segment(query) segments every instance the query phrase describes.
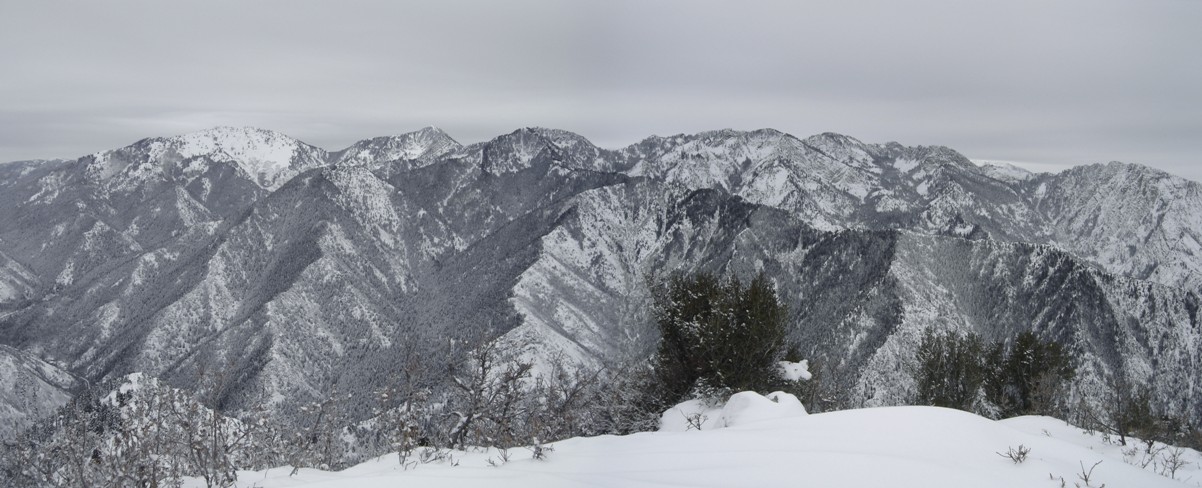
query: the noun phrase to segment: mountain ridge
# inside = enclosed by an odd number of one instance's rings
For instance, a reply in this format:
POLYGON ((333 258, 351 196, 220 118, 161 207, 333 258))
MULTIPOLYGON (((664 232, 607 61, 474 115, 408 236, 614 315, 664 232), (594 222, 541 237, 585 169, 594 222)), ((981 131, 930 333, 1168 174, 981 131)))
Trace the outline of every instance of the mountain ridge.
POLYGON ((444 372, 464 344, 495 338, 546 369, 557 356, 591 369, 647 354, 656 336, 648 318, 647 276, 702 270, 749 276, 764 271, 791 305, 790 336, 839 383, 845 405, 904 403, 910 383, 902 377, 918 331, 926 327, 972 330, 992 338, 1027 329, 1076 346, 1087 388, 1075 395, 1099 402, 1115 375, 1150 383, 1174 407, 1202 416, 1198 379, 1198 296, 1202 286, 1202 192, 1199 184, 1134 165, 1097 165, 1053 174, 1001 172, 978 165, 949 147, 867 143, 831 132, 802 139, 771 129, 654 136, 620 149, 602 149, 570 131, 529 127, 466 146, 435 128, 362 140, 333 153, 267 130, 220 128, 173 138, 153 138, 70 161, 0 165, 0 288, 0 342, 93 381, 142 370, 188 387, 205 365, 225 365, 241 377, 221 396, 233 409, 264 401, 285 412, 287 402, 319 398, 332 388, 374 390, 413 353, 436 359, 431 370, 444 372), (1151 344, 1143 337, 1161 337, 1168 345, 1151 344))

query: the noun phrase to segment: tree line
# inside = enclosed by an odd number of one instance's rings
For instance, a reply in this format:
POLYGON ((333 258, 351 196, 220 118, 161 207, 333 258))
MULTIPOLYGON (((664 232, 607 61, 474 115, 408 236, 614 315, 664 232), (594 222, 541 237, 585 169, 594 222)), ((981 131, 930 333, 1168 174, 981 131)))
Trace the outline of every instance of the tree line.
POLYGON ((978 334, 926 329, 923 334, 915 358, 915 392, 911 403, 959 409, 992 418, 1006 418, 1024 415, 1044 415, 1068 420, 1090 431, 1099 432, 1125 447, 1132 436, 1141 439, 1150 448, 1156 442, 1202 448, 1202 429, 1174 413, 1153 409, 1151 390, 1145 385, 1130 385, 1121 372, 1111 372, 1106 387, 1110 392, 1098 406, 1080 397, 1074 402, 1071 390, 1076 368, 1071 355, 1059 342, 1040 339, 1033 332, 1024 331, 1010 341, 985 342, 978 334))

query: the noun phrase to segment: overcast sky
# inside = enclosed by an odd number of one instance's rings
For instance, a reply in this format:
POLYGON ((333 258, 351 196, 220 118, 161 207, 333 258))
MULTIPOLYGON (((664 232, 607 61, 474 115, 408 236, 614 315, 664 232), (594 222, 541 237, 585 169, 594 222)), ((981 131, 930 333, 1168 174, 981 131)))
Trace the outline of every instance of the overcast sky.
POLYGON ((463 143, 478 142, 528 125, 570 129, 605 147, 620 147, 648 137, 723 128, 775 128, 801 137, 830 130, 867 141, 950 146, 972 158, 1021 162, 1034 169, 1057 170, 1066 166, 1117 160, 1145 164, 1202 182, 1202 0, 1076 1, 830 1, 812 2, 604 1, 590 2, 502 1, 405 3, 390 1, 102 1, 55 2, 0 0, 0 160, 71 157, 128 144, 144 137, 173 135, 220 125, 270 128, 334 151, 359 139, 439 126, 463 143))

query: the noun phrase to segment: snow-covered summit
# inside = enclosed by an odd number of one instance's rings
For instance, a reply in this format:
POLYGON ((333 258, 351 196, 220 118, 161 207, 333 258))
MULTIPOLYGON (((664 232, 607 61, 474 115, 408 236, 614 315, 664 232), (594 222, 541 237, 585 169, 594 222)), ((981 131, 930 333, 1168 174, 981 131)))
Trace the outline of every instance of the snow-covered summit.
POLYGON ((325 161, 325 151, 303 143, 286 135, 273 131, 248 127, 237 128, 223 126, 173 137, 151 143, 149 151, 152 156, 167 157, 174 155, 185 159, 200 156, 219 158, 223 157, 236 163, 263 187, 273 189, 279 186, 288 178, 303 170, 324 165, 325 161))
POLYGON ((610 165, 602 156, 603 152, 584 137, 565 130, 531 127, 527 127, 497 137, 487 142, 471 146, 479 151, 481 169, 487 173, 496 174, 514 173, 531 167, 537 161, 552 162, 571 168, 605 170, 610 165))
POLYGON ((433 159, 462 148, 462 146, 444 131, 435 127, 429 126, 416 131, 397 135, 377 137, 358 141, 347 148, 330 155, 332 162, 339 165, 361 165, 370 166, 398 160, 411 161, 422 159, 433 159))
POLYGON ((327 157, 325 150, 306 144, 279 132, 249 127, 220 127, 169 137, 161 137, 145 139, 127 147, 99 152, 87 157, 89 172, 105 182, 119 176, 118 186, 127 186, 152 176, 163 174, 166 167, 197 158, 204 158, 210 161, 233 163, 260 187, 271 190, 276 189, 291 177, 304 170, 325 165, 327 157))
POLYGON ((983 173, 997 180, 1012 183, 1022 182, 1036 174, 1009 162, 1002 161, 982 160, 974 160, 973 162, 979 165, 983 173))
POLYGON ((279 132, 251 127, 218 126, 210 129, 189 133, 168 138, 162 141, 165 145, 169 145, 182 156, 187 157, 221 152, 237 158, 261 161, 272 167, 284 166, 296 152, 298 141, 279 132))

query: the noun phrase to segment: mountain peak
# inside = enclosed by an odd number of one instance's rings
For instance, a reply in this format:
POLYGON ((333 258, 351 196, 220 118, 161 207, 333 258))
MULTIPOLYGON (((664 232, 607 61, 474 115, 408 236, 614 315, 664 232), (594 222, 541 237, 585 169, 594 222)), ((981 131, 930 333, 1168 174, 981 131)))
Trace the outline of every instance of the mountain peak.
POLYGON ((283 152, 295 148, 303 143, 285 134, 276 131, 247 126, 240 127, 228 126, 218 126, 211 128, 160 139, 171 144, 183 153, 190 153, 194 156, 209 154, 219 150, 231 156, 267 156, 266 152, 277 150, 283 152))
POLYGON ((228 126, 218 126, 165 138, 165 140, 184 145, 189 149, 204 150, 211 147, 234 150, 273 145, 295 145, 300 142, 291 137, 276 131, 247 126, 240 127, 228 126))
POLYGON ((847 135, 831 132, 822 133, 810 136, 803 140, 808 144, 818 146, 824 146, 835 145, 861 147, 865 146, 865 143, 853 137, 847 135))
POLYGON ((565 130, 539 127, 526 127, 513 132, 508 136, 518 135, 521 137, 532 136, 540 139, 545 142, 560 148, 567 149, 580 147, 585 148, 596 147, 586 138, 573 132, 565 130))
POLYGON ((1033 177, 1035 173, 1008 162, 1003 161, 981 160, 975 160, 974 163, 979 165, 982 172, 986 175, 1000 181, 1011 182, 1019 182, 1033 177))
POLYGON ((278 132, 251 127, 218 126, 209 129, 168 137, 160 137, 144 139, 126 147, 92 154, 89 166, 100 178, 106 180, 121 174, 139 180, 161 172, 163 167, 194 158, 206 158, 214 162, 227 162, 236 165, 256 184, 265 189, 275 189, 292 176, 306 169, 323 165, 326 158, 325 151, 278 132))
POLYGON ((600 150, 587 139, 570 131, 537 127, 526 127, 498 137, 480 145, 482 152, 481 168, 485 171, 494 174, 512 173, 529 167, 534 159, 545 152, 561 162, 573 167, 588 168, 595 166, 594 161, 600 150), (577 160, 570 162, 560 160, 566 156, 577 160))
POLYGON ((330 155, 334 163, 340 165, 371 165, 400 160, 410 161, 438 157, 463 147, 443 130, 431 125, 415 131, 397 135, 376 137, 359 141, 347 148, 330 155))
POLYGON ((218 126, 213 128, 164 139, 159 145, 153 144, 150 150, 152 157, 177 156, 184 159, 201 156, 207 156, 216 160, 225 160, 235 162, 263 188, 275 188, 301 170, 322 165, 326 156, 324 150, 310 146, 279 132, 251 127, 218 126))
POLYGON ((215 136, 245 134, 260 134, 271 135, 281 137, 289 137, 273 130, 250 126, 217 125, 213 127, 182 134, 174 137, 184 137, 196 135, 215 136))
POLYGON ((430 125, 413 132, 415 134, 420 134, 431 137, 439 137, 452 138, 447 132, 440 128, 436 126, 430 125))

